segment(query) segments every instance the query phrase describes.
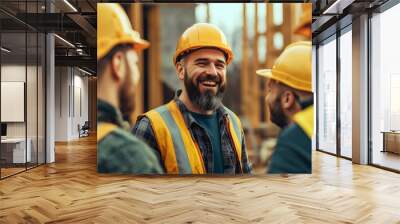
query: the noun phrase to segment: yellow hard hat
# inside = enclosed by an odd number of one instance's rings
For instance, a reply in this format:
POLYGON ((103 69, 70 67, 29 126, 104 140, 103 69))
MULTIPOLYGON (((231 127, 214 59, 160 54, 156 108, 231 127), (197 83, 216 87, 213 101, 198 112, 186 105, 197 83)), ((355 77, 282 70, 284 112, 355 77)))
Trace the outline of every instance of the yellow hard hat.
POLYGON ((177 62, 177 59, 183 54, 192 50, 206 47, 217 48, 221 50, 225 53, 226 57, 226 63, 229 64, 233 58, 233 54, 232 50, 228 44, 225 36, 221 30, 216 26, 211 24, 205 23, 197 23, 186 29, 180 38, 177 44, 176 50, 173 58, 174 66, 177 62))
POLYGON ((263 69, 255 71, 259 75, 270 78, 283 83, 295 89, 301 90, 303 91, 312 92, 312 78, 311 74, 312 70, 311 68, 312 60, 311 56, 312 52, 312 45, 310 41, 299 41, 301 42, 296 42, 287 46, 275 62, 275 63, 272 69, 263 69))
POLYGON ((138 51, 147 48, 150 43, 142 39, 141 38, 139 33, 133 30, 130 21, 123 8, 119 4, 115 3, 98 3, 97 8, 97 28, 97 61, 103 57, 113 48, 117 45, 122 44, 132 44, 134 49, 138 51))
POLYGON ((298 34, 304 36, 308 38, 311 38, 312 34, 311 32, 312 16, 312 3, 304 3, 302 6, 303 13, 302 14, 300 18, 300 22, 299 23, 296 27, 294 31, 295 34, 298 34))

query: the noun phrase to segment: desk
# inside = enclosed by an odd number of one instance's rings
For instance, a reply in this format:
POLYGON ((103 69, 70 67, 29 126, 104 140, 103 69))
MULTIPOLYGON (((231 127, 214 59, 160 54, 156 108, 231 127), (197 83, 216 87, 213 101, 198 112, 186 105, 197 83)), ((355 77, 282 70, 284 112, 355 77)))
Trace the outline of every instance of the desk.
POLYGON ((400 154, 400 131, 384 131, 380 132, 383 133, 383 148, 382 152, 390 152, 398 154, 400 154))
POLYGON ((25 150, 25 138, 7 138, 5 139, 1 139, 1 143, 2 157, 7 161, 5 162, 14 163, 20 163, 31 162, 31 146, 32 142, 30 138, 27 138, 27 142, 26 153, 25 150), (4 156, 2 155, 5 154, 4 156))

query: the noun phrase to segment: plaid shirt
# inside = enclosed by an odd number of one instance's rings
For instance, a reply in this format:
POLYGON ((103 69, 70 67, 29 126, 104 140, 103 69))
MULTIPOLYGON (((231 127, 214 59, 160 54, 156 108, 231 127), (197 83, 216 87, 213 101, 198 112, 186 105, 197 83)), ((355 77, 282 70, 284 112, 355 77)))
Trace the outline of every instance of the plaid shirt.
MULTIPOLYGON (((186 124, 190 132, 198 144, 203 158, 207 173, 212 173, 213 163, 212 143, 207 133, 192 116, 190 112, 178 97, 182 90, 178 90, 174 100, 177 104, 179 109, 183 115, 186 124)), ((232 142, 229 136, 228 129, 224 121, 224 118, 229 115, 224 106, 221 106, 216 110, 220 126, 221 148, 223 157, 224 169, 224 174, 231 174, 240 173, 240 164, 237 162, 235 150, 232 142)), ((137 121, 132 131, 134 135, 148 143, 155 151, 162 165, 160 151, 156 141, 152 127, 149 119, 144 116, 140 116, 137 121)), ((241 131, 242 139, 242 163, 243 173, 251 173, 252 168, 248 159, 243 130, 241 131)))

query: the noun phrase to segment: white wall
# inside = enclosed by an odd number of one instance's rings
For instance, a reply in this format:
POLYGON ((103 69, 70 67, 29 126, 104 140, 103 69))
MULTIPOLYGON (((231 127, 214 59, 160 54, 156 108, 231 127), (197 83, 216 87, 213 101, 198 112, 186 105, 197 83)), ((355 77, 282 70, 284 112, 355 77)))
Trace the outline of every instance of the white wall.
MULTIPOLYGON (((39 159, 38 163, 44 163, 44 159, 45 141, 44 136, 45 132, 44 127, 45 123, 44 116, 44 93, 45 93, 43 80, 44 76, 41 66, 31 65, 25 66, 25 64, 3 64, 1 67, 1 82, 22 82, 26 83, 26 89, 27 93, 26 98, 26 104, 22 108, 22 113, 26 113, 27 117, 26 121, 20 122, 7 122, 7 137, 12 138, 25 138, 25 134, 29 140, 30 138, 32 161, 35 162, 38 157, 39 159), (37 152, 40 155, 37 157, 37 152)), ((5 108, 1 108, 2 111, 11 110, 10 106, 5 108)), ((20 90, 22 95, 24 94, 24 90, 20 90)), ((2 98, 7 96, 2 95, 2 98)), ((6 111, 9 112, 13 111, 6 111)))
POLYGON ((84 74, 75 68, 69 67, 56 67, 56 83, 55 106, 56 131, 55 138, 56 141, 67 141, 79 138, 78 128, 78 124, 83 125, 85 121, 88 121, 88 78, 83 76, 84 74))
POLYGON ((68 73, 68 67, 56 67, 55 70, 55 127, 55 141, 68 141, 68 115, 69 117, 68 110, 68 102, 69 98, 68 93, 69 78, 68 73))
MULTIPOLYGON (((24 65, 14 64, 10 64, 8 65, 2 65, 1 68, 1 81, 6 81, 4 82, 11 81, 26 82, 25 78, 26 72, 26 68, 27 70, 29 75, 34 69, 36 74, 36 67, 31 66, 25 67, 25 63, 24 65)), ((25 122, 7 122, 7 136, 10 137, 25 137, 25 122)), ((33 96, 33 93, 28 92, 27 94, 29 98, 29 96, 33 96)), ((28 116, 28 120, 30 121, 31 119, 29 113, 28 116)), ((1 108, 1 110, 7 110, 7 108, 1 108)), ((36 95, 36 89, 35 91, 35 97, 36 95)))

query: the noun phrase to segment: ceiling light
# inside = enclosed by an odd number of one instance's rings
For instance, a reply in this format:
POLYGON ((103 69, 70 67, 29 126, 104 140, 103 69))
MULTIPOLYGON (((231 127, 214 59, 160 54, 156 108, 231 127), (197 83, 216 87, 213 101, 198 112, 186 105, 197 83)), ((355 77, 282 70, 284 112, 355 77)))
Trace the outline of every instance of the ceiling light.
POLYGON ((6 48, 2 47, 1 46, 1 51, 3 51, 7 53, 10 53, 12 51, 6 48))
POLYGON ((76 51, 78 55, 84 55, 84 53, 83 49, 79 48, 77 48, 76 51))
POLYGON ((78 71, 79 70, 84 73, 90 76, 93 74, 85 70, 78 67, 78 71))
POLYGON ((64 4, 65 2, 74 12, 78 12, 78 10, 69 2, 67 1, 69 0, 64 0, 64 4))
POLYGON ((53 35, 58 38, 58 39, 62 41, 66 44, 73 48, 75 48, 75 45, 74 45, 65 39, 60 36, 56 34, 53 35))
POLYGON ((336 14, 342 14, 344 9, 354 2, 354 0, 337 0, 332 4, 322 13, 323 15, 336 14))

